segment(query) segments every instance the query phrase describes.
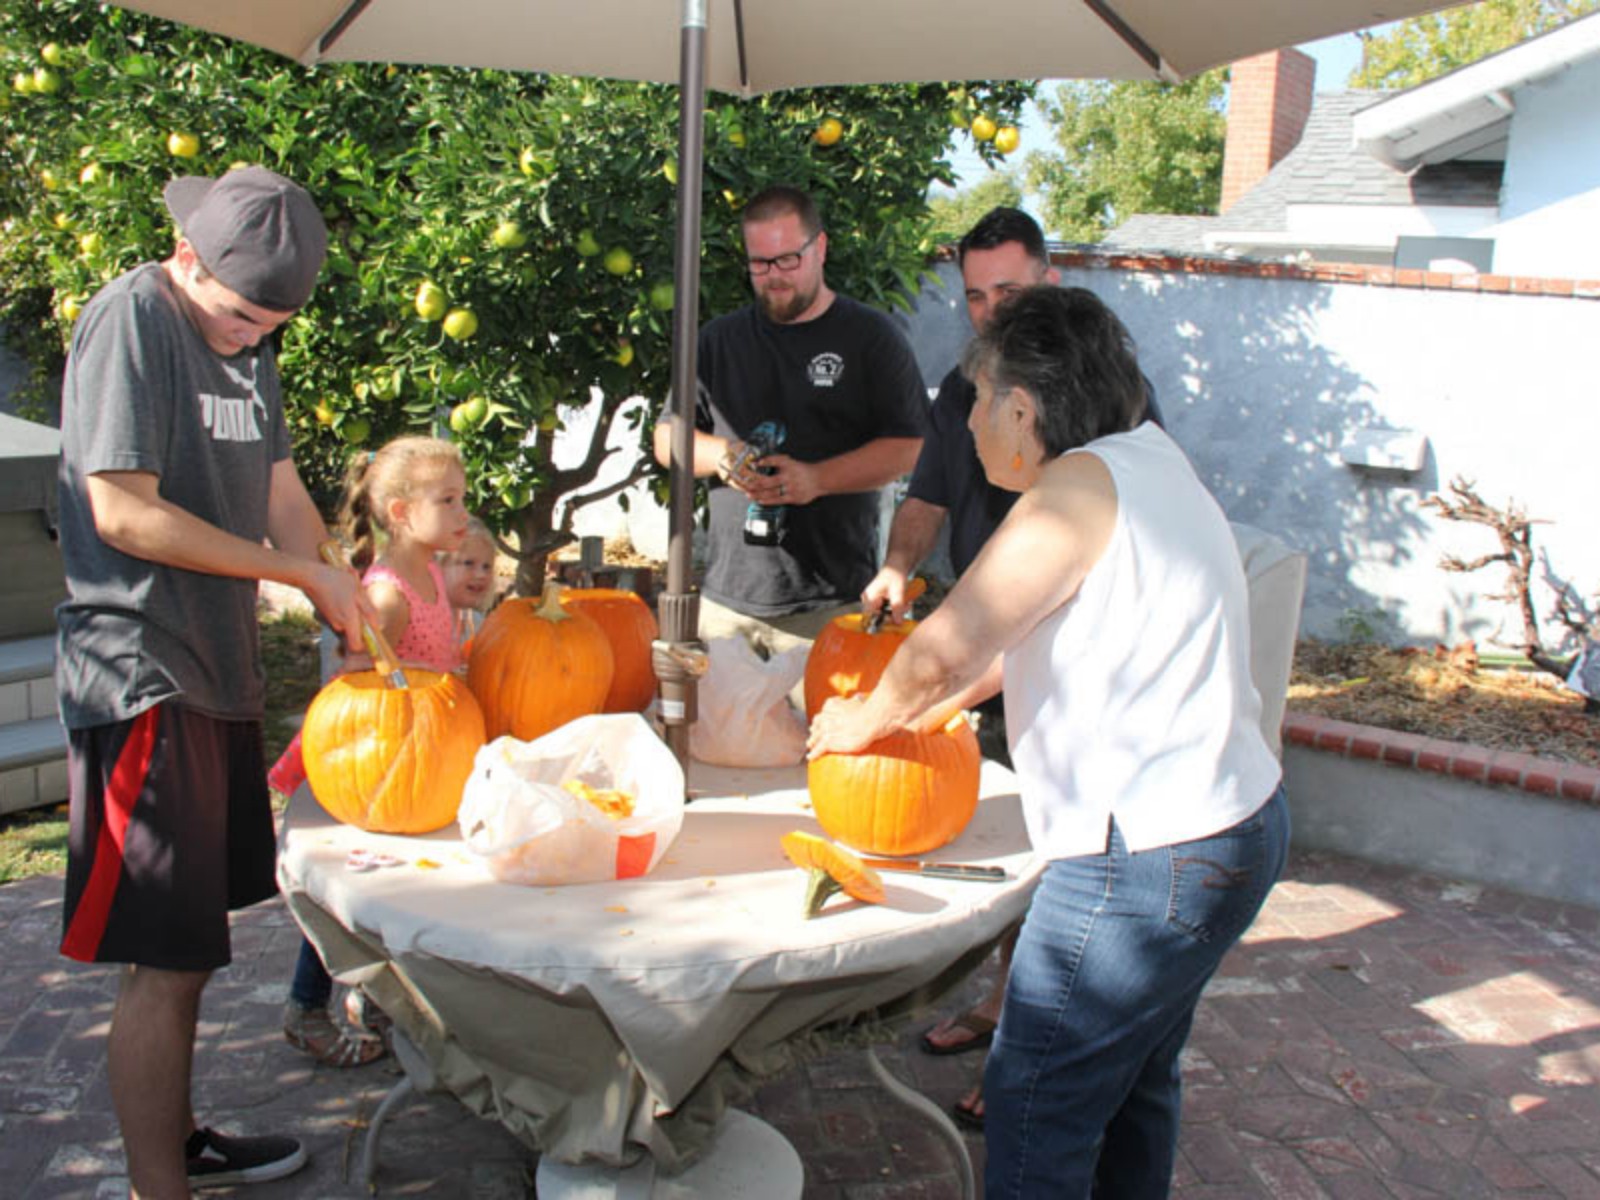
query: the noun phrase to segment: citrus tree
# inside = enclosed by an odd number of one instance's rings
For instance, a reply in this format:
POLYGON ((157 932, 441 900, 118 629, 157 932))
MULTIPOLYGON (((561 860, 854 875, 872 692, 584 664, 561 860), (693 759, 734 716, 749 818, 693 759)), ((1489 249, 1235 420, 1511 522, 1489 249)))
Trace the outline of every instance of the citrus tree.
MULTIPOLYGON (((330 500, 351 452, 409 430, 435 426, 457 441, 468 463, 473 505, 520 548, 519 590, 537 590, 547 552, 569 539, 575 510, 656 470, 644 449, 670 384, 678 92, 663 85, 494 72, 352 64, 304 68, 270 54, 122 10, 45 0, 0 8, 0 64, 11 83, 0 104, 0 318, 43 382, 59 370, 73 318, 97 288, 138 262, 167 256, 173 236, 159 190, 175 174, 218 174, 238 164, 263 164, 304 184, 319 201, 331 230, 329 259, 313 301, 281 331, 280 360, 298 461, 317 495, 330 500), (557 469, 550 448, 564 418, 580 407, 599 409, 588 451, 577 465, 557 469), (629 419, 638 433, 624 481, 596 488, 612 427, 629 419)), ((829 282, 870 303, 908 305, 931 253, 925 196, 931 179, 952 180, 948 154, 960 122, 1009 123, 1032 92, 1028 85, 971 83, 799 90, 739 103, 714 98, 706 119, 700 311, 723 313, 748 299, 737 218, 745 199, 771 182, 793 183, 817 195, 830 230, 829 282)), ((1001 156, 990 139, 978 148, 992 162, 1001 156)))

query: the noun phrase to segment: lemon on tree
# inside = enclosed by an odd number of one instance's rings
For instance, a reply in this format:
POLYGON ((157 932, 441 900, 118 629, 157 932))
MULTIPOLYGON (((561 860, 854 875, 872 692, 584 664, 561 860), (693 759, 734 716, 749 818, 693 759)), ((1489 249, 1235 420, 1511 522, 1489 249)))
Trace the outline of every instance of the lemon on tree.
POLYGON ((61 84, 59 75, 47 67, 42 66, 34 69, 32 79, 33 91, 42 94, 53 94, 59 91, 61 84))
POLYGON ((168 136, 166 145, 169 154, 176 157, 187 158, 192 158, 198 155, 200 148, 200 143, 197 135, 188 131, 173 131, 168 136))
POLYGON ((669 158, 663 164, 661 170, 663 175, 669 184, 676 186, 679 179, 679 170, 677 160, 669 158))
POLYGON ((634 360, 635 352, 630 339, 626 338, 619 338, 616 344, 616 350, 612 360, 622 367, 629 367, 634 360))
POLYGON ((61 303, 60 310, 63 317, 69 322, 75 322, 82 311, 83 303, 79 297, 67 296, 61 303))
POLYGON ((463 341, 470 338, 477 332, 479 325, 478 319, 472 310, 463 307, 459 307, 449 311, 445 316, 443 322, 443 330, 446 335, 454 340, 463 341))
POLYGON ((496 226, 491 235, 491 241, 497 248, 506 249, 514 249, 525 245, 527 241, 527 236, 519 223, 513 220, 503 220, 496 226))
POLYGON ((971 122, 970 131, 973 138, 980 142, 988 142, 995 138, 998 131, 997 124, 989 117, 981 114, 971 122))
POLYGON ((325 400, 317 403, 313 410, 314 417, 321 426, 332 426, 336 418, 336 413, 325 400))
POLYGON ((91 161, 82 168, 79 175, 79 182, 86 186, 94 186, 103 181, 105 173, 101 165, 97 162, 91 161))
POLYGON ((488 399, 481 395, 474 395, 453 407, 450 412, 448 422, 452 432, 463 433, 476 428, 483 422, 488 412, 488 399))
POLYGON ((34 83, 32 74, 28 72, 18 72, 13 75, 12 84, 13 89, 16 93, 25 95, 30 94, 34 91, 34 83))
POLYGON ((40 48, 39 54, 41 59, 50 66, 60 66, 64 58, 64 52, 58 43, 50 42, 40 48))
POLYGON ((340 434, 347 443, 354 445, 359 445, 366 441, 370 434, 370 423, 364 418, 357 417, 345 420, 340 430, 340 434))
POLYGON ((424 280, 418 287, 414 301, 415 309, 419 317, 426 321, 439 320, 446 312, 448 303, 445 293, 433 282, 424 280))
POLYGON ((633 258, 629 251, 622 247, 614 247, 607 251, 603 260, 604 269, 610 274, 620 277, 629 274, 633 268, 633 258))
POLYGON ((79 240, 79 247, 83 257, 92 257, 100 253, 103 248, 104 243, 102 235, 96 231, 90 231, 82 236, 79 240))
POLYGON ((1003 154, 1008 154, 1017 149, 1020 143, 1020 131, 1016 126, 1007 125, 997 129, 993 141, 996 150, 1003 154))
POLYGON ((649 302, 653 308, 659 311, 670 311, 675 305, 675 284, 669 280, 662 280, 654 284, 649 293, 649 302))
POLYGON ((843 134, 843 125, 837 118, 829 117, 822 121, 813 132, 813 141, 821 146, 826 147, 836 144, 841 138, 843 134))
POLYGON ((591 230, 583 229, 579 233, 576 243, 576 250, 579 255, 585 257, 592 257, 600 253, 602 248, 591 230))

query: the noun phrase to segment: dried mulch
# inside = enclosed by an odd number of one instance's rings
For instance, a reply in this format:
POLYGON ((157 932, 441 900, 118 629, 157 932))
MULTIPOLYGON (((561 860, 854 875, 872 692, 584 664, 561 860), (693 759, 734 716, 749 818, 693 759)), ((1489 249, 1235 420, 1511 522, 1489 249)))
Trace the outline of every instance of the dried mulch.
POLYGON ((1566 688, 1556 677, 1540 671, 1483 667, 1474 643, 1428 649, 1396 648, 1370 643, 1328 643, 1303 638, 1297 648, 1288 696, 1289 709, 1336 719, 1576 763, 1600 768, 1600 715, 1586 714, 1584 697, 1566 688))

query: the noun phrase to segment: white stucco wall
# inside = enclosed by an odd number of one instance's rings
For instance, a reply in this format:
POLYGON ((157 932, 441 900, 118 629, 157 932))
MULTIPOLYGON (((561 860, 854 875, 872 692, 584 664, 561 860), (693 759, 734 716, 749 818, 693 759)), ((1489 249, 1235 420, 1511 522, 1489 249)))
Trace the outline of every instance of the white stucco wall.
POLYGON ((1488 234, 1496 239, 1494 270, 1501 274, 1557 275, 1580 278, 1600 278, 1600 115, 1600 58, 1590 58, 1546 79, 1516 89, 1512 97, 1515 109, 1507 151, 1499 225, 1488 234))
MULTIPOLYGON (((1600 591, 1600 475, 1592 464, 1600 436, 1600 406, 1594 402, 1594 346, 1600 342, 1600 301, 1466 292, 1445 292, 1233 276, 1069 269, 1062 282, 1091 289, 1112 305, 1132 331, 1169 425, 1230 517, 1273 531, 1311 556, 1303 630, 1333 637, 1345 619, 1381 610, 1411 641, 1492 639, 1520 629, 1506 605, 1487 597, 1503 588, 1504 571, 1495 566, 1470 575, 1446 573, 1437 564, 1446 552, 1471 559, 1499 548, 1485 527, 1445 522, 1419 502, 1461 474, 1492 504, 1515 498, 1532 515, 1554 522, 1537 527, 1533 541, 1549 571, 1575 582, 1587 597, 1600 591), (1339 451, 1349 432, 1378 427, 1415 428, 1430 439, 1426 462, 1416 476, 1366 477, 1340 462, 1339 451)), ((933 382, 954 362, 968 332, 955 267, 941 266, 947 292, 925 292, 907 328, 927 376, 933 382)))

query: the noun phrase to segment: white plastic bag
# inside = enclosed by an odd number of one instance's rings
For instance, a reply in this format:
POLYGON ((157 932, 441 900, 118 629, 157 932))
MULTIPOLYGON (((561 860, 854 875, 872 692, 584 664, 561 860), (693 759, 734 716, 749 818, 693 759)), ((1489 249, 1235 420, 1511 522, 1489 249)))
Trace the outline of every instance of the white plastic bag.
POLYGON ((809 648, 799 645, 764 662, 742 636, 711 639, 707 644, 708 672, 698 682, 698 718, 691 728, 690 751, 696 760, 715 765, 753 767, 783 766, 799 762, 805 754, 807 729, 804 719, 787 698, 804 673, 809 648))
POLYGON ((654 868, 682 826, 685 785, 683 772, 674 755, 637 713, 583 716, 529 743, 504 735, 478 750, 457 818, 467 848, 484 858, 493 877, 504 882, 541 886, 611 880, 644 875, 654 868), (616 820, 561 785, 570 781, 626 792, 634 799, 632 815, 616 820))

